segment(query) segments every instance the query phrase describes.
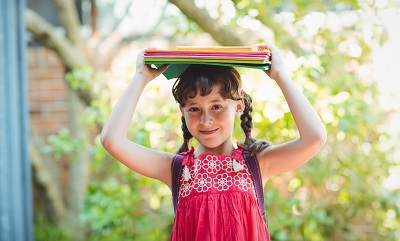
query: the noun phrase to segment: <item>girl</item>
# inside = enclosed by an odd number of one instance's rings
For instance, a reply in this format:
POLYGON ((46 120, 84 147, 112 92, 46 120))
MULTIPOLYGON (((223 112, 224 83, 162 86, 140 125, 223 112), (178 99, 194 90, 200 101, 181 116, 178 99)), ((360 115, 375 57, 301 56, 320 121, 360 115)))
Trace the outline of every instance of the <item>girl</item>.
MULTIPOLYGON (((260 50, 271 50, 271 69, 266 72, 271 79, 275 80, 284 95, 299 131, 299 138, 279 145, 271 145, 267 142, 254 140, 251 136, 252 123, 251 118, 251 98, 241 88, 240 76, 234 68, 205 65, 193 65, 180 75, 173 87, 173 94, 180 107, 182 115, 183 144, 179 151, 185 156, 183 163, 184 169, 180 181, 179 205, 177 209, 171 236, 171 240, 201 241, 210 240, 270 240, 267 228, 258 208, 250 173, 241 153, 246 151, 250 155, 255 155, 259 163, 263 185, 272 176, 295 169, 311 158, 324 145, 326 138, 326 132, 318 115, 305 97, 296 87, 286 71, 278 48, 267 42, 254 47, 260 50), (235 148, 232 142, 232 134, 235 116, 241 116, 241 125, 245 135, 244 143, 235 148), (187 147, 192 136, 198 143, 197 149, 187 147)), ((134 171, 151 178, 162 181, 171 188, 171 164, 175 154, 152 150, 132 142, 127 137, 127 131, 140 96, 147 83, 161 74, 167 69, 167 64, 155 70, 144 64, 143 54, 139 54, 137 60, 137 72, 112 111, 101 133, 101 141, 106 150, 122 163, 134 171)))

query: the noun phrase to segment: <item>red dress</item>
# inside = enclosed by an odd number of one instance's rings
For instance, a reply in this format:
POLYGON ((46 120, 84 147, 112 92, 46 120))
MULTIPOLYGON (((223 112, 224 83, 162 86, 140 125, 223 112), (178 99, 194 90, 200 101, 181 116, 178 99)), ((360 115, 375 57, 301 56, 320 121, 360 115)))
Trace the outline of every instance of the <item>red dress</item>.
POLYGON ((194 151, 193 147, 189 152, 183 153, 186 157, 182 163, 183 167, 182 175, 180 181, 180 188, 178 200, 178 205, 171 237, 171 241, 225 241, 229 240, 246 241, 269 241, 270 239, 268 231, 258 207, 252 180, 240 147, 230 156, 211 154, 201 154, 195 159, 193 155, 194 151))

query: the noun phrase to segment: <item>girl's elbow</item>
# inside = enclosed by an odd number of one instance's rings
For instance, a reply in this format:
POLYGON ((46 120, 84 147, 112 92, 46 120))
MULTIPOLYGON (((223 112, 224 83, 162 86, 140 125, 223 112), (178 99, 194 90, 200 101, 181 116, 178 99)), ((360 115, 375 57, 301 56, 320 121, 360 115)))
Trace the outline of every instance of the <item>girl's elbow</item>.
POLYGON ((100 135, 100 142, 102 145, 109 153, 114 152, 119 149, 126 139, 125 137, 111 130, 105 130, 103 129, 100 135))
POLYGON ((112 137, 106 132, 103 130, 101 133, 100 137, 100 141, 103 147, 108 150, 108 149, 112 148, 114 142, 112 137))
POLYGON ((319 150, 319 149, 323 147, 326 142, 327 138, 327 134, 325 130, 315 135, 313 139, 312 143, 315 148, 319 150))
POLYGON ((109 145, 109 142, 106 136, 106 134, 105 136, 102 132, 100 136, 100 141, 103 147, 106 148, 107 145, 109 145))

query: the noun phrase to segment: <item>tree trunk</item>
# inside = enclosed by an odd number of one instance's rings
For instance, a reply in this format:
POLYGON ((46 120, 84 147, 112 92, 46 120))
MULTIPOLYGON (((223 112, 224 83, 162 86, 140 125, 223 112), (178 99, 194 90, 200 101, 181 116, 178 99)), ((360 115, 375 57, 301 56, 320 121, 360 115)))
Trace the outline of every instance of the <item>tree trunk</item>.
POLYGON ((195 4, 193 0, 170 0, 170 2, 177 6, 182 12, 184 14, 190 19, 198 24, 203 30, 207 32, 218 42, 222 45, 231 46, 243 46, 245 41, 238 37, 234 32, 227 30, 225 26, 221 25, 218 21, 210 17, 206 10, 199 9, 195 4))
MULTIPOLYGON (((58 56, 69 71, 77 67, 89 65, 89 62, 81 49, 73 44, 65 38, 57 35, 53 27, 45 20, 40 16, 33 11, 26 8, 25 14, 27 25, 28 31, 32 33, 36 41, 43 43, 47 47, 51 49, 56 52, 58 56)), ((92 94, 90 89, 76 89, 78 96, 83 100, 86 105, 89 105, 93 98, 92 94)), ((67 85, 71 87, 69 83, 67 81, 67 85)), ((78 25, 77 28, 81 28, 78 25)))
POLYGON ((76 152, 77 153, 71 153, 72 159, 70 162, 69 185, 69 192, 67 200, 68 202, 68 211, 66 219, 67 226, 73 231, 72 236, 73 240, 81 240, 83 236, 83 231, 80 222, 80 207, 89 184, 91 159, 90 155, 87 149, 89 140, 89 132, 90 128, 84 126, 81 122, 83 112, 85 107, 81 100, 73 90, 69 90, 69 96, 70 130, 71 138, 75 140, 79 140, 81 144, 76 152))
POLYGON ((81 50, 83 50, 83 41, 80 35, 80 29, 81 24, 79 19, 74 0, 55 0, 53 1, 56 7, 58 15, 58 19, 59 19, 61 24, 64 28, 66 32, 67 37, 71 42, 74 46, 81 50))
POLYGON ((34 126, 31 126, 30 151, 30 159, 31 157, 33 183, 38 196, 40 200, 42 200, 43 205, 41 205, 45 213, 47 218, 51 221, 57 222, 61 220, 65 217, 66 211, 66 206, 62 194, 63 191, 59 182, 59 176, 55 173, 57 173, 56 168, 52 162, 49 154, 43 151, 44 142, 40 140, 38 136, 34 126))

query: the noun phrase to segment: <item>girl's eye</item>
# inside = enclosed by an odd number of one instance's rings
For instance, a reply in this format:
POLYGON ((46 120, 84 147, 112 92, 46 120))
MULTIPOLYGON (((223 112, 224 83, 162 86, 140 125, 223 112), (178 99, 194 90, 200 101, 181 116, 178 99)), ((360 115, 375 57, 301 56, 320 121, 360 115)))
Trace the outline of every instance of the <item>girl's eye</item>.
POLYGON ((222 106, 220 105, 215 105, 211 108, 214 110, 217 110, 222 108, 222 106))
POLYGON ((191 109, 190 107, 188 111, 191 112, 195 112, 199 110, 199 108, 195 107, 191 107, 191 109))

